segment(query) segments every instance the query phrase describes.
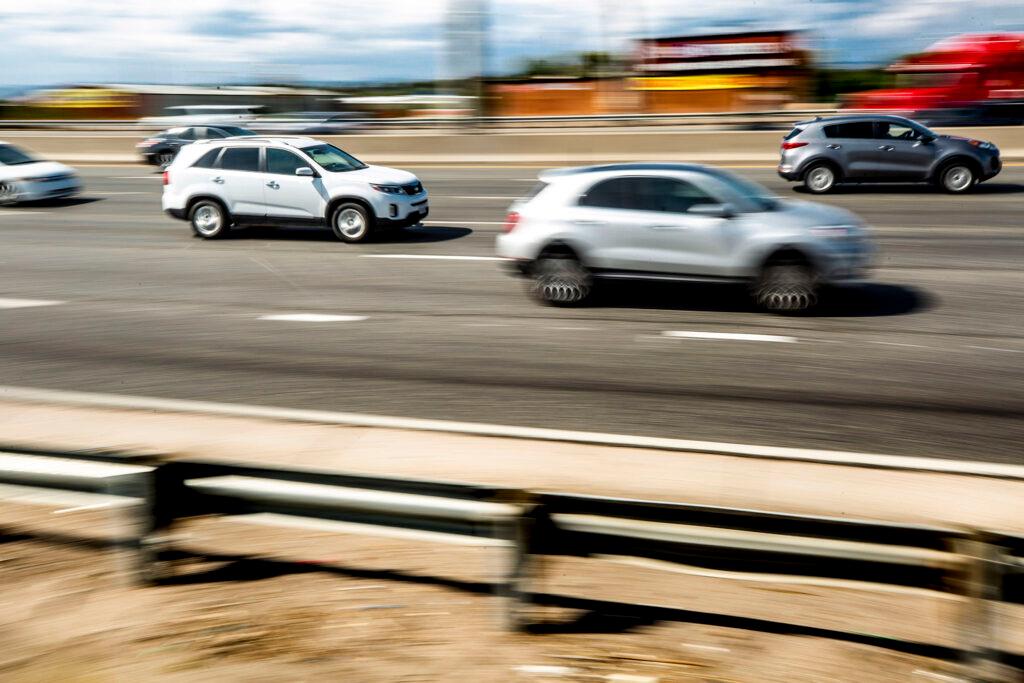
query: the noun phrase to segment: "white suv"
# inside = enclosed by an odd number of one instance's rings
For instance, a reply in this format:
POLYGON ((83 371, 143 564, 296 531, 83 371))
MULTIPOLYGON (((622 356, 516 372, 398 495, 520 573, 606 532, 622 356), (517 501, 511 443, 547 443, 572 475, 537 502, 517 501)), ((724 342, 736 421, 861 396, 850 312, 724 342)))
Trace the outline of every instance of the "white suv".
POLYGON ((163 208, 172 217, 190 221, 195 234, 207 240, 224 236, 232 225, 328 225, 342 242, 361 242, 375 230, 406 227, 420 223, 428 214, 428 194, 415 175, 401 170, 366 165, 335 146, 313 138, 281 136, 255 137, 201 141, 183 147, 164 174, 163 208))

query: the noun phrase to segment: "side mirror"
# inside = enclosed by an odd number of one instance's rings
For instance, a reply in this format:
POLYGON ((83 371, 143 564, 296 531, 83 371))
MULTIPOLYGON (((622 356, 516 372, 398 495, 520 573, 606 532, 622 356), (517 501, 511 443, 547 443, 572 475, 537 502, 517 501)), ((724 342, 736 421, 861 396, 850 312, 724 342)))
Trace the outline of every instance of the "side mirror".
POLYGON ((295 170, 295 176, 314 177, 316 175, 312 168, 308 167, 300 167, 295 170))
POLYGON ((921 144, 930 144, 934 142, 936 138, 930 135, 923 135, 919 140, 921 144))
POLYGON ((691 207, 688 211, 689 214, 694 215, 728 219, 733 217, 736 213, 734 207, 730 204, 726 203, 720 204, 709 203, 707 204, 698 204, 691 207))

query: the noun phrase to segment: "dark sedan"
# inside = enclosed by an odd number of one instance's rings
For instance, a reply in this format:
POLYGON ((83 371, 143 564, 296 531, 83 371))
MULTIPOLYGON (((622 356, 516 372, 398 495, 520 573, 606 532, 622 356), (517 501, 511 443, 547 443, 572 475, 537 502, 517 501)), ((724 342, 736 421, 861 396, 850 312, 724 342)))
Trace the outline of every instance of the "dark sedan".
POLYGON ((152 165, 165 166, 172 161, 181 147, 197 140, 257 135, 252 131, 241 127, 226 125, 209 125, 201 126, 175 127, 151 136, 136 145, 145 162, 152 165))

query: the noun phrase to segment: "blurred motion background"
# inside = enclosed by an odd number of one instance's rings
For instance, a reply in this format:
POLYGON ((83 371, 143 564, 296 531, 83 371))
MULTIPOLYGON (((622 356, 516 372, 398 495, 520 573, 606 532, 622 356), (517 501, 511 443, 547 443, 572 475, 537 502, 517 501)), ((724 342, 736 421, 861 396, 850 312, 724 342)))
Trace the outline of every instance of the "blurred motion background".
POLYGON ((674 114, 763 112, 847 108, 882 109, 916 115, 936 124, 1020 123, 1024 118, 1024 22, 1014 0, 967 3, 956 0, 922 0, 911 3, 798 1, 780 11, 766 2, 676 2, 645 0, 624 4, 601 0, 579 3, 524 0, 460 0, 392 3, 386 13, 360 3, 342 3, 343 11, 322 3, 231 2, 135 3, 130 10, 107 0, 91 3, 87 16, 70 10, 68 0, 46 0, 29 4, 5 0, 1 6, 0 59, 7 67, 0 78, 0 118, 11 120, 143 120, 155 126, 167 122, 146 117, 181 116, 189 105, 229 105, 250 116, 253 126, 280 131, 291 113, 296 121, 358 116, 366 125, 471 122, 478 117, 617 117, 650 123, 674 114))

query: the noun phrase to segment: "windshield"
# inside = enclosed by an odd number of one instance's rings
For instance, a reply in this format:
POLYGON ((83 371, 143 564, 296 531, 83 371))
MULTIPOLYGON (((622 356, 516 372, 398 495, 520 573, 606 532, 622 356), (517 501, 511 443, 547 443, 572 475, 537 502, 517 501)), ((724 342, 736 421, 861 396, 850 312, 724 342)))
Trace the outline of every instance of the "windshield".
POLYGON ((217 128, 225 133, 229 136, 252 136, 257 134, 250 130, 234 126, 217 126, 217 128))
POLYGON ((738 176, 721 172, 714 172, 713 177, 727 187, 729 191, 742 201, 742 206, 737 207, 741 211, 748 212, 771 211, 778 207, 779 197, 761 185, 738 176))
POLYGON ((13 146, 0 144, 0 164, 5 165, 19 165, 23 164, 34 163, 36 160, 13 146))
POLYGON ((367 165, 343 151, 329 144, 323 144, 302 148, 302 151, 311 157, 313 161, 329 172, 342 172, 367 168, 367 165))

